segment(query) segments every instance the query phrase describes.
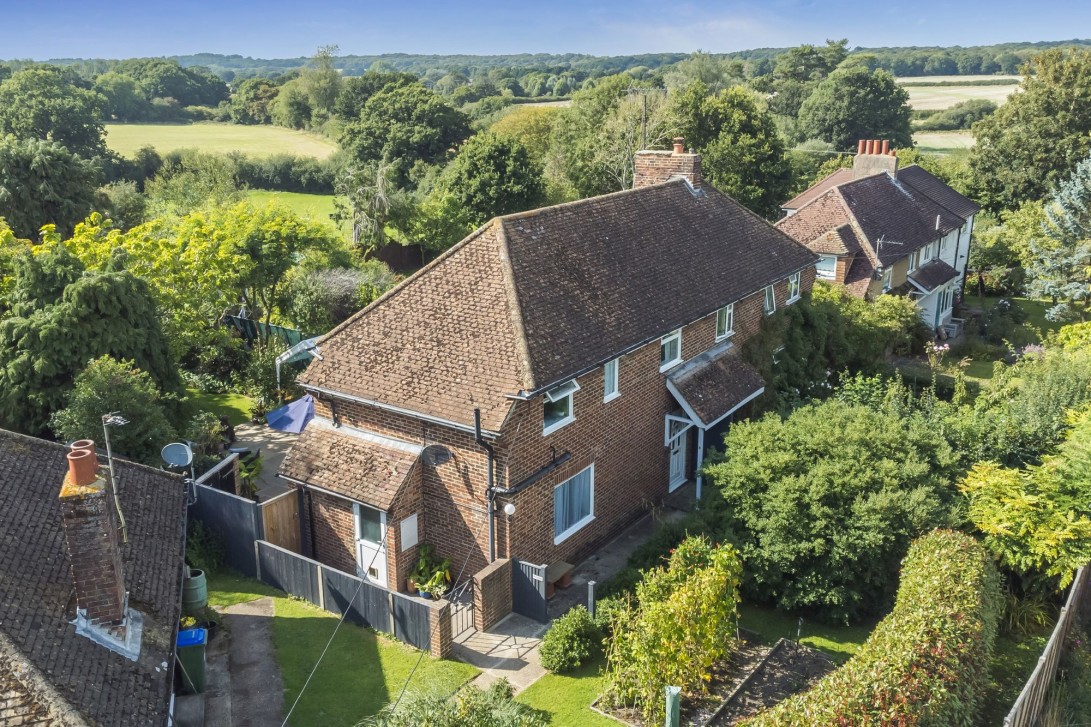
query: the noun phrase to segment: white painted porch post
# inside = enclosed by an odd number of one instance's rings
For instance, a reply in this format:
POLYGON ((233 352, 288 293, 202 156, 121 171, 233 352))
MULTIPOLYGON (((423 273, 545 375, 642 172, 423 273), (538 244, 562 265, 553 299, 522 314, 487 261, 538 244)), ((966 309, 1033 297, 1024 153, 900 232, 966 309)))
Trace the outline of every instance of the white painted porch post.
POLYGON ((699 501, 702 496, 703 477, 701 472, 703 464, 704 450, 704 437, 705 429, 702 427, 698 427, 697 451, 696 474, 696 497, 699 501))

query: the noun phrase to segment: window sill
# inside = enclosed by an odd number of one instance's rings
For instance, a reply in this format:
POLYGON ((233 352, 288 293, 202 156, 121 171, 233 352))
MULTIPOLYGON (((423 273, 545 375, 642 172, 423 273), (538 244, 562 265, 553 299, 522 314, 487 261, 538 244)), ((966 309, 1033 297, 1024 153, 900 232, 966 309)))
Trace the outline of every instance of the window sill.
POLYGON ((546 436, 562 428, 575 421, 575 416, 569 416, 543 428, 542 435, 546 436))
POLYGON ((590 523, 595 520, 595 515, 590 515, 577 522, 577 523, 554 538, 554 545, 559 545, 590 523))
POLYGON ((800 300, 801 299, 801 295, 797 295, 794 297, 790 298, 786 301, 785 305, 791 305, 800 300))
POLYGON ((734 336, 735 332, 733 330, 724 334, 715 337, 714 341, 718 343, 729 339, 734 336))
POLYGON ((660 373, 663 373, 669 370, 682 363, 682 358, 679 357, 671 361, 662 364, 659 368, 660 373))
POLYGON ((616 391, 604 397, 603 403, 607 403, 616 399, 620 397, 620 391, 616 391))

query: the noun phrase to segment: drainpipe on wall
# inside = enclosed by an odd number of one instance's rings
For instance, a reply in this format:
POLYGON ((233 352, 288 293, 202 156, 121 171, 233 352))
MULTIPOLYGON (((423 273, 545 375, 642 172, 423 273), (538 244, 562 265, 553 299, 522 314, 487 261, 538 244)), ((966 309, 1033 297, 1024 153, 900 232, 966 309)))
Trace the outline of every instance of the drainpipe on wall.
POLYGON ((486 490, 488 526, 488 557, 490 564, 496 559, 495 547, 495 499, 494 476, 494 449, 483 437, 481 427, 481 416, 479 408, 474 408, 474 421, 475 441, 487 452, 487 486, 486 490))

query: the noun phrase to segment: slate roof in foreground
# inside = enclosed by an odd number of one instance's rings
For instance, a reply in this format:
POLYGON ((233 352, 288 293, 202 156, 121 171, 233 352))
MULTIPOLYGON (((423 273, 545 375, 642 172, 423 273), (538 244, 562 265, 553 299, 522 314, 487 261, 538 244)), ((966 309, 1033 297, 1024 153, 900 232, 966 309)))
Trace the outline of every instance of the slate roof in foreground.
POLYGON ((481 408, 484 429, 498 432, 512 403, 508 395, 533 393, 577 375, 815 263, 816 255, 708 184, 695 192, 684 179, 496 218, 319 341, 322 358, 311 363, 299 383, 469 426, 476 406, 481 408))
POLYGON ((88 724, 109 727, 130 727, 166 724, 171 691, 172 641, 179 616, 186 513, 184 486, 180 477, 137 464, 115 459, 120 503, 128 525, 129 543, 121 546, 122 563, 130 606, 145 615, 141 653, 135 663, 75 633, 73 589, 58 496, 67 467, 65 446, 0 430, 0 644, 6 668, 0 670, 0 686, 20 709, 69 714, 69 718, 46 724, 79 724, 68 708, 75 709, 88 724))

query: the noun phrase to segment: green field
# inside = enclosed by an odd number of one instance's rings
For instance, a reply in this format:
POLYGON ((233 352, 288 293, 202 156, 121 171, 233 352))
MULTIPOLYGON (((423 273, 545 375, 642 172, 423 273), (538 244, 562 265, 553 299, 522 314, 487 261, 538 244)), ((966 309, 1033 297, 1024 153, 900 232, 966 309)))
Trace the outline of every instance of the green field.
POLYGON ((907 85, 905 89, 909 95, 909 104, 915 110, 935 110, 946 109, 960 102, 975 99, 986 99, 1001 105, 1020 86, 1016 84, 1000 85, 939 85, 944 83, 963 82, 975 80, 990 81, 1006 78, 1002 76, 935 76, 931 77, 906 77, 897 80, 907 84, 933 82, 937 85, 907 85))
MULTIPOLYGON (((333 195, 325 195, 298 193, 263 190, 247 190, 247 198, 256 205, 263 205, 273 202, 286 206, 301 217, 308 218, 330 224, 334 224, 330 217, 335 210, 333 195)), ((346 222, 341 225, 340 229, 346 240, 350 238, 350 225, 346 222)))
POLYGON ((161 154, 180 149, 191 148, 212 152, 238 151, 252 156, 270 156, 276 154, 290 154, 300 156, 310 156, 322 159, 328 158, 337 148, 333 142, 320 136, 276 126, 238 125, 218 123, 199 123, 195 124, 106 124, 107 146, 122 155, 132 157, 140 147, 151 146, 161 154))
POLYGON ((923 131, 913 133, 914 141, 921 152, 937 154, 946 154, 954 151, 971 148, 974 144, 974 137, 969 130, 939 132, 923 131))

